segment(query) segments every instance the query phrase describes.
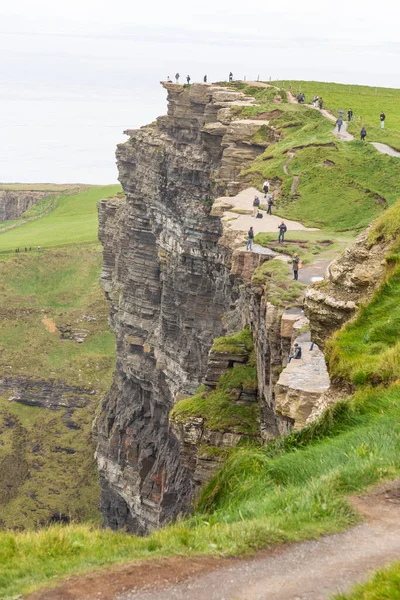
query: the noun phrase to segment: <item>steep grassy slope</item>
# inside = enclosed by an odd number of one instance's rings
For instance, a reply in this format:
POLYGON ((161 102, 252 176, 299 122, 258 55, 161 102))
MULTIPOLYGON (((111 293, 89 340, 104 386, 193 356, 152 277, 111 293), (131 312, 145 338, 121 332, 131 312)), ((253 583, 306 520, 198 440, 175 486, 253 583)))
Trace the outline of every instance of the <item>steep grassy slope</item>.
POLYGON ((294 96, 300 90, 305 93, 307 102, 311 102, 313 95, 317 94, 323 97, 324 107, 330 110, 336 115, 342 107, 345 111, 345 117, 347 120, 347 109, 352 108, 354 115, 354 121, 350 124, 349 131, 355 135, 359 135, 359 131, 363 125, 366 127, 369 141, 379 141, 390 145, 395 148, 400 149, 400 90, 396 89, 318 82, 293 81, 277 82, 276 85, 281 85, 288 91, 290 84, 294 96), (379 117, 382 110, 386 115, 385 129, 381 130, 379 117))
POLYGON ((98 281, 102 259, 101 248, 96 239, 96 201, 120 188, 116 186, 89 189, 74 195, 62 195, 54 212, 30 224, 0 235, 0 243, 4 249, 17 240, 21 247, 29 246, 33 227, 42 241, 55 247, 18 254, 4 254, 0 264, 0 511, 0 526, 21 528, 42 525, 57 518, 80 520, 99 519, 98 507, 99 495, 96 467, 93 459, 94 447, 91 431, 95 409, 109 386, 115 358, 114 338, 108 326, 108 307, 98 281), (21 396, 24 401, 42 404, 47 389, 62 395, 65 386, 77 387, 77 392, 64 394, 64 400, 76 395, 83 397, 79 408, 75 409, 25 405, 17 401, 16 397, 21 396), (32 397, 27 399, 23 391, 36 382, 32 397), (75 243, 82 239, 86 244, 75 243), (4 381, 13 382, 5 386, 4 381))

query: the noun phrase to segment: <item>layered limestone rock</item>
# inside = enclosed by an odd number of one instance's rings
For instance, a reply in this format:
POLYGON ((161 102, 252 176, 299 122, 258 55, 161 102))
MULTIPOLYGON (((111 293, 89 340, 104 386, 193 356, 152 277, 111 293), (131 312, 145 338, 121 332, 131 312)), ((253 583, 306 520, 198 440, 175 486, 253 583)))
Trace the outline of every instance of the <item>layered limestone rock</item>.
POLYGON ((40 200, 50 194, 45 192, 30 190, 22 191, 4 190, 0 190, 0 222, 17 219, 26 211, 40 200))
POLYGON ((111 390, 104 401, 97 423, 97 455, 101 485, 101 507, 106 525, 143 534, 170 521, 189 509, 195 491, 210 477, 230 448, 246 435, 268 440, 307 419, 304 410, 291 411, 281 398, 278 382, 292 344, 302 326, 301 308, 297 307, 294 318, 286 307, 301 300, 297 288, 288 293, 291 284, 281 269, 265 270, 266 284, 254 280, 254 271, 264 269, 266 261, 285 261, 289 258, 255 244, 251 253, 243 250, 244 232, 229 230, 224 224, 224 212, 231 207, 228 194, 237 194, 243 185, 238 174, 278 136, 266 121, 237 119, 237 107, 254 104, 254 100, 236 91, 210 85, 183 86, 167 83, 168 114, 151 125, 134 131, 128 130, 129 140, 117 148, 119 177, 127 199, 115 198, 101 201, 99 209, 100 236, 104 249, 102 283, 110 304, 110 321, 116 336, 117 365, 111 390), (209 351, 215 337, 240 332, 247 325, 251 327, 254 343, 252 386, 226 382, 249 362, 249 351, 209 351), (203 411, 208 399, 229 407, 220 423, 203 411), (182 411, 171 411, 177 401, 194 396, 196 411, 184 404, 182 411), (291 301, 276 301, 281 291, 291 301), (205 390, 195 393, 202 382, 205 390), (273 271, 279 274, 275 284, 273 271), (220 200, 210 209, 216 197, 220 200))
POLYGON ((305 297, 305 311, 309 318, 311 324, 312 338, 320 345, 354 315, 361 302, 367 301, 371 296, 384 276, 386 263, 384 258, 390 246, 390 241, 373 244, 369 241, 369 228, 357 237, 353 245, 348 248, 343 254, 329 265, 324 280, 309 287, 305 297))
POLYGON ((157 118, 157 123, 134 131, 127 131, 130 140, 118 147, 117 158, 120 179, 127 200, 111 199, 102 201, 99 208, 100 238, 104 247, 102 282, 111 306, 111 324, 116 335, 117 365, 113 385, 103 404, 96 428, 98 442, 97 455, 102 490, 101 507, 106 525, 143 533, 166 523, 188 509, 194 489, 193 477, 180 455, 179 441, 169 427, 168 415, 177 398, 193 394, 206 374, 208 352, 214 338, 225 332, 221 316, 235 308, 239 296, 236 283, 230 272, 230 250, 218 243, 222 232, 221 219, 210 215, 211 200, 225 191, 231 179, 250 161, 263 151, 264 147, 252 142, 252 136, 263 123, 249 125, 228 120, 229 108, 254 102, 241 93, 210 85, 194 85, 189 88, 174 84, 163 84, 168 92, 168 116, 157 118))

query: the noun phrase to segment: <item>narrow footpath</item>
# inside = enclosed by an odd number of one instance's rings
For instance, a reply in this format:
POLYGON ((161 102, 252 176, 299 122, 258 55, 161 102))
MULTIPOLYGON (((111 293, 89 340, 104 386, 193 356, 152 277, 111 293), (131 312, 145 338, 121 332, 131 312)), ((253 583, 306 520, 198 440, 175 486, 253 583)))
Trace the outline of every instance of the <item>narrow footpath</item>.
POLYGON ((328 600, 333 594, 348 591, 353 584, 364 581, 377 569, 400 557, 400 480, 381 486, 367 496, 354 498, 351 504, 364 516, 364 522, 342 533, 300 543, 280 546, 267 552, 259 553, 253 558, 175 557, 136 562, 122 567, 117 566, 85 576, 69 578, 54 588, 40 591, 28 596, 26 600, 328 600))
MULTIPOLYGON (((379 152, 396 158, 400 158, 400 152, 396 150, 390 146, 386 144, 378 142, 368 142, 379 152)), ((344 121, 340 132, 339 134, 336 125, 332 132, 337 138, 343 141, 350 141, 354 140, 354 136, 347 131, 348 126, 348 122, 344 121)), ((307 107, 317 110, 325 117, 331 121, 336 122, 337 118, 331 112, 326 109, 320 109, 309 104, 306 104, 307 107)), ((294 104, 298 104, 297 100, 288 90, 287 95, 290 103, 294 104)))
POLYGON ((177 585, 170 585, 156 592, 131 592, 115 596, 115 600, 285 600, 326 600, 333 594, 346 591, 355 583, 365 580, 370 572, 400 557, 400 526, 399 522, 400 510, 400 483, 396 482, 393 486, 382 490, 375 495, 354 500, 354 505, 368 518, 366 522, 343 533, 278 549, 269 555, 244 561, 235 565, 225 567, 209 574, 203 574, 177 585))

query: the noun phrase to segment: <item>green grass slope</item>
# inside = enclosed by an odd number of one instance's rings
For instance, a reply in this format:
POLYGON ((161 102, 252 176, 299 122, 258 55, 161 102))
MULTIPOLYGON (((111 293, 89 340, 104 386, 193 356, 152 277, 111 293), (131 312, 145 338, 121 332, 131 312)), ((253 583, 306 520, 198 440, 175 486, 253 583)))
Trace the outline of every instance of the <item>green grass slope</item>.
POLYGON ((103 395, 109 389, 115 358, 114 337, 108 326, 108 305, 99 284, 102 256, 101 247, 97 240, 97 201, 120 190, 119 186, 90 187, 76 194, 62 193, 54 211, 36 221, 0 235, 0 243, 5 250, 17 240, 21 247, 29 246, 33 230, 40 240, 41 251, 4 253, 0 265, 0 379, 11 378, 24 382, 43 382, 47 386, 70 385, 93 391, 89 406, 71 411, 28 406, 14 401, 12 389, 0 394, 0 527, 15 528, 29 528, 44 525, 61 514, 76 521, 99 519, 98 507, 99 495, 98 477, 93 457, 94 447, 91 430, 95 411, 103 395), (82 331, 86 337, 80 344, 67 332, 82 331))
POLYGON ((118 185, 110 186, 95 186, 86 188, 82 191, 72 194, 67 191, 60 197, 54 210, 42 218, 29 223, 25 225, 0 234, 0 252, 14 252, 16 247, 22 249, 26 246, 34 248, 38 246, 45 247, 50 247, 68 244, 77 244, 97 242, 97 232, 98 226, 96 204, 102 198, 117 194, 122 188, 118 185))
POLYGON ((334 115, 338 115, 339 109, 344 108, 347 121, 347 109, 352 108, 354 115, 354 121, 350 124, 349 131, 358 136, 362 125, 366 127, 368 141, 379 141, 400 150, 400 89, 385 88, 320 82, 287 81, 276 83, 282 86, 287 90, 292 86, 292 92, 295 96, 301 90, 306 94, 306 102, 311 102, 314 94, 322 95, 324 102, 324 107, 331 111, 334 115), (381 130, 379 117, 382 109, 386 116, 385 129, 381 130))

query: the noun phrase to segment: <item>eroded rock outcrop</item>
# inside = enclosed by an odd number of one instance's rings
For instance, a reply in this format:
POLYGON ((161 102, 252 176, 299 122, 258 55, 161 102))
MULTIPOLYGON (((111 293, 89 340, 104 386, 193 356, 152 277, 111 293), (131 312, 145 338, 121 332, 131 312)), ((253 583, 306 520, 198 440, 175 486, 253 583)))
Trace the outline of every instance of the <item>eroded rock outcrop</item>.
POLYGON ((40 200, 49 195, 49 192, 30 190, 23 191, 5 190, 0 190, 0 222, 16 219, 20 217, 26 211, 40 200))
POLYGON ((361 302, 367 301, 371 296, 384 276, 386 263, 385 256, 391 244, 391 240, 373 243, 369 240, 370 228, 358 236, 353 244, 339 257, 332 262, 329 266, 324 280, 308 288, 305 299, 305 311, 310 319, 313 340, 322 346, 327 338, 338 329, 354 315, 361 302))

